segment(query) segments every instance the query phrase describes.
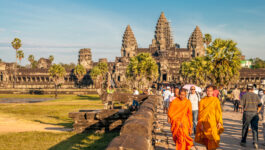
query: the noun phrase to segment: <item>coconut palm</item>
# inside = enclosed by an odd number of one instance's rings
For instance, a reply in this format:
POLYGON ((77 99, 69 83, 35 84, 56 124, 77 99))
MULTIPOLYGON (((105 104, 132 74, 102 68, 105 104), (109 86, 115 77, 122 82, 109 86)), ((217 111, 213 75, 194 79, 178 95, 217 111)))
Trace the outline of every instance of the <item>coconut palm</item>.
POLYGON ((62 84, 64 81, 64 77, 66 73, 65 68, 60 65, 54 64, 49 68, 49 74, 53 81, 55 86, 54 85, 55 89, 55 98, 57 98, 57 91, 58 85, 62 84))
POLYGON ((21 65, 21 61, 24 57, 24 52, 22 50, 18 50, 20 51, 17 51, 17 57, 19 60, 21 65))
POLYGON ((105 85, 103 84, 105 84, 108 70, 108 64, 105 62, 101 62, 99 63, 95 66, 92 69, 90 73, 90 77, 91 76, 94 83, 97 89, 98 88, 103 89, 105 85))
POLYGON ((209 34, 205 34, 204 37, 204 42, 206 45, 207 48, 212 41, 212 36, 209 34))
POLYGON ((80 82, 84 76, 87 72, 85 68, 80 64, 78 64, 74 69, 74 73, 78 80, 79 88, 80 86, 80 82))

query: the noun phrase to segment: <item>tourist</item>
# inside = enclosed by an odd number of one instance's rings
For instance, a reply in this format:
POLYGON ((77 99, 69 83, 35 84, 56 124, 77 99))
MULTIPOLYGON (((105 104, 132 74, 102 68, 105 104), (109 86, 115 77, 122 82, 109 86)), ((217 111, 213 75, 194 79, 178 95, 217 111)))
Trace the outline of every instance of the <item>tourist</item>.
MULTIPOLYGON (((246 88, 242 88, 242 89, 240 93, 240 102, 244 94, 248 93, 247 92, 246 88)), ((242 107, 243 106, 239 105, 240 112, 242 113, 243 111, 242 107)))
MULTIPOLYGON (((139 105, 138 101, 135 100, 137 99, 133 99, 133 103, 132 106, 133 110, 138 110, 139 105)), ((133 95, 139 95, 139 91, 135 88, 133 88, 133 95)))
POLYGON ((252 84, 251 84, 247 86, 247 88, 248 92, 244 95, 243 96, 241 101, 243 110, 243 122, 242 133, 242 137, 240 145, 246 147, 246 142, 249 126, 251 123, 251 127, 253 136, 253 144, 254 148, 258 149, 258 124, 259 118, 258 113, 260 112, 262 104, 257 94, 254 93, 254 88, 252 84))
POLYGON ((195 142, 205 145, 208 150, 212 150, 217 148, 219 145, 220 139, 220 135, 224 130, 223 126, 222 113, 219 99, 213 95, 214 86, 210 85, 206 87, 206 91, 207 95, 206 97, 202 98, 199 104, 199 110, 198 119, 199 119, 197 124, 196 131, 195 142))
POLYGON ((179 95, 179 97, 176 97, 171 103, 168 110, 168 115, 171 125, 171 130, 174 142, 176 143, 176 149, 179 150, 190 150, 190 149, 193 145, 193 140, 190 136, 192 132, 192 108, 191 103, 186 97, 186 91, 185 89, 181 89, 179 95))
POLYGON ((106 103, 104 105, 104 109, 111 109, 113 107, 112 104, 112 95, 115 91, 113 87, 111 86, 109 86, 106 91, 107 92, 106 99, 106 103))
POLYGON ((239 107, 240 103, 240 91, 237 87, 237 85, 236 85, 234 90, 232 92, 232 97, 234 104, 234 111, 238 112, 239 107))
POLYGON ((199 92, 198 94, 196 91, 195 86, 191 86, 190 91, 187 97, 191 102, 192 106, 192 110, 193 126, 193 133, 196 134, 196 127, 198 119, 198 109, 200 98, 199 92))
POLYGON ((168 85, 165 92, 164 90, 163 97, 163 101, 164 99, 163 103, 163 107, 164 113, 167 113, 167 110, 169 105, 169 101, 171 96, 170 88, 168 85))
POLYGON ((222 85, 221 87, 220 85, 220 90, 219 99, 221 104, 221 108, 223 112, 224 105, 226 101, 227 92, 222 85))

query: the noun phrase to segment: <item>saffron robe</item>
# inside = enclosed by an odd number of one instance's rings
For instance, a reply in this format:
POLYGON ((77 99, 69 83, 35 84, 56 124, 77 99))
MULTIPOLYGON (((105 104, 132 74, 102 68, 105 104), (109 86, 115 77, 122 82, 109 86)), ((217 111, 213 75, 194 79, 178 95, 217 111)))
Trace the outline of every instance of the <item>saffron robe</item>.
POLYGON ((180 100, 179 98, 175 98, 171 103, 168 110, 168 116, 170 120, 171 126, 171 130, 174 142, 176 143, 176 150, 190 150, 190 149, 193 145, 193 140, 190 136, 192 129, 192 108, 191 103, 188 99, 180 100))
POLYGON ((223 124, 221 108, 219 99, 216 97, 204 97, 199 103, 198 123, 197 124, 196 131, 195 142, 205 145, 209 150, 218 148, 219 146, 220 138, 220 134, 224 131, 223 124), (222 126, 218 129, 217 128, 217 123, 221 123, 222 126), (201 125, 203 125, 203 130, 201 129, 201 125))

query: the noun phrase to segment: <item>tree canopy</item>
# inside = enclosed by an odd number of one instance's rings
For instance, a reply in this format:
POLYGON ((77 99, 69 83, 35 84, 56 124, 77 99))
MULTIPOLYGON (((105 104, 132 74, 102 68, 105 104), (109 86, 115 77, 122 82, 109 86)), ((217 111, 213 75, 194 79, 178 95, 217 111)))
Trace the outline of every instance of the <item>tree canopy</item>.
POLYGON ((18 50, 20 51, 17 51, 17 57, 19 60, 21 64, 21 61, 24 57, 24 52, 22 50, 18 50))
POLYGON ((52 62, 51 63, 53 62, 54 58, 53 54, 52 56, 51 54, 48 59, 52 62))
POLYGON ((55 85, 55 97, 57 97, 57 89, 58 85, 63 83, 64 81, 64 77, 66 73, 64 66, 63 68, 60 64, 56 65, 58 64, 53 64, 49 69, 48 71, 50 76, 52 79, 55 85))
POLYGON ((265 68, 265 60, 263 60, 257 57, 258 58, 250 59, 252 62, 252 68, 256 69, 261 68, 265 68))
POLYGON ((209 82, 218 86, 225 85, 227 85, 236 81, 238 81, 234 79, 237 79, 239 76, 240 64, 241 53, 237 47, 237 43, 231 40, 225 40, 217 38, 206 49, 206 56, 201 57, 197 57, 193 59, 189 62, 182 63, 181 72, 183 76, 186 81, 189 80, 193 81, 193 83, 204 85, 208 83, 209 82))
POLYGON ((141 53, 131 58, 130 61, 129 65, 127 66, 126 73, 127 78, 134 83, 134 86, 140 88, 140 86, 147 86, 157 79, 158 75, 158 66, 153 58, 150 53, 141 53))
POLYGON ((79 64, 75 67, 74 72, 75 76, 78 78, 78 82, 79 81, 83 78, 86 73, 87 73, 85 68, 80 64, 79 64))

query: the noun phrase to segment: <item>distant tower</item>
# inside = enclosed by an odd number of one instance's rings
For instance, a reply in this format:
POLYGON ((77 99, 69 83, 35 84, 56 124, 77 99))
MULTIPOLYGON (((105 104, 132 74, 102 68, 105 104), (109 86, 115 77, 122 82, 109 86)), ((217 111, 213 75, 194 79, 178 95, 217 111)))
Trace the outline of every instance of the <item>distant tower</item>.
POLYGON ((136 55, 136 50, 138 46, 137 43, 136 38, 135 38, 132 30, 129 24, 126 28, 126 29, 123 36, 121 51, 121 56, 124 57, 132 57, 136 55))
POLYGON ((188 46, 187 44, 188 49, 192 51, 192 57, 204 56, 205 54, 205 49, 203 39, 203 35, 198 26, 196 26, 195 30, 193 32, 190 37, 188 41, 188 46))
POLYGON ((83 48, 85 49, 80 49, 79 53, 78 64, 82 65, 85 69, 89 70, 92 69, 92 62, 91 49, 89 48, 83 48))
POLYGON ((174 46, 173 42, 173 38, 171 34, 171 30, 170 25, 165 16, 164 12, 162 12, 160 16, 156 25, 155 35, 153 40, 152 41, 151 47, 155 47, 161 50, 169 49, 169 48, 174 46))

